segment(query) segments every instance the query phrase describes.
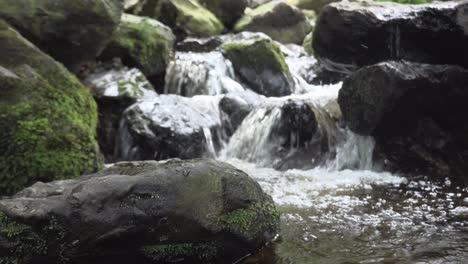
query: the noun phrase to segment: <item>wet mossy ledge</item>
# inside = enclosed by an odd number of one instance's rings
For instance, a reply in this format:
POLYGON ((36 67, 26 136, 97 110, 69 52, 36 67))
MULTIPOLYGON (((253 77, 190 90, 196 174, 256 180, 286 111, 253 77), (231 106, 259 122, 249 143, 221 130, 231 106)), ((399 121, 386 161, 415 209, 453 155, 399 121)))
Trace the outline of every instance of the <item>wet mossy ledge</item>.
POLYGON ((79 81, 60 64, 47 55, 43 53, 7 24, 0 21, 0 86, 0 142, 0 194, 4 195, 13 193, 37 181, 47 181, 72 177, 95 171, 101 167, 101 158, 96 140, 97 111, 95 102, 88 89, 83 86, 79 81))
POLYGON ((280 216, 270 196, 264 193, 258 184, 245 173, 225 163, 213 160, 202 159, 183 161, 179 160, 135 162, 124 162, 94 174, 72 180, 37 183, 12 197, 0 200, 0 263, 63 263, 128 263, 131 259, 141 263, 167 263, 176 261, 184 263, 217 263, 221 256, 225 263, 232 263, 257 250, 274 239, 278 232, 280 216))

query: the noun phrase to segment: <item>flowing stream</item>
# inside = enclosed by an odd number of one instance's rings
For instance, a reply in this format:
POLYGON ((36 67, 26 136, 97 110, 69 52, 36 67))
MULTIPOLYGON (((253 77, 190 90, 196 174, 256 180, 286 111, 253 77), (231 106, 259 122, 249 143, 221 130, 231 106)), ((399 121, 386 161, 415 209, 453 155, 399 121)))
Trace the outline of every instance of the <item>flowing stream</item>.
MULTIPOLYGON (((225 161, 245 171, 259 182, 265 191, 272 196, 282 212, 282 226, 279 238, 256 255, 248 257, 241 263, 284 264, 288 263, 301 264, 408 263, 468 263, 468 189, 450 185, 450 181, 432 182, 422 175, 410 179, 379 170, 372 158, 374 143, 373 138, 357 135, 339 125, 336 100, 341 84, 322 86, 309 85, 305 82, 298 59, 288 55, 288 62, 296 82, 296 94, 281 98, 263 98, 256 108, 249 114, 231 137, 223 139, 221 150, 216 150, 211 129, 203 129, 209 152, 220 160, 225 161), (309 106, 315 114, 317 121, 317 131, 306 147, 295 144, 284 148, 284 138, 269 137, 282 116, 281 107, 290 101, 309 106), (285 159, 293 160, 293 166, 280 167, 285 159), (294 166, 298 160, 309 166, 294 166)), ((214 96, 229 92, 242 92, 245 86, 236 82, 234 71, 230 62, 224 59, 220 53, 213 52, 203 54, 179 53, 169 67, 165 92, 188 96, 203 94, 214 96), (195 91, 187 88, 196 87, 195 91)), ((300 136, 294 130, 287 137, 297 143, 300 136)), ((307 58, 301 57, 301 61, 307 65, 307 58)), ((315 63, 311 57, 309 62, 315 63)))

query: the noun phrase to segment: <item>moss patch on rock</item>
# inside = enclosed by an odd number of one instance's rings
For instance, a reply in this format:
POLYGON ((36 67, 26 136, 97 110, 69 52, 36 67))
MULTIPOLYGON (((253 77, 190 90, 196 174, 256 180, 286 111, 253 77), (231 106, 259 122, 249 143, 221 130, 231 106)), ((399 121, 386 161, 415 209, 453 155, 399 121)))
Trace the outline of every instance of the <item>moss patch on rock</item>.
POLYGON ((164 73, 166 67, 171 57, 175 37, 170 28, 155 20, 149 18, 145 18, 127 14, 124 14, 121 21, 114 38, 101 56, 102 59, 109 60, 115 57, 120 57, 126 66, 139 68, 148 77, 164 73))
POLYGON ((96 134, 97 112, 95 103, 89 91, 71 74, 62 66, 36 48, 5 23, 0 21, 0 70, 0 122, 0 194, 10 194, 36 181, 47 181, 78 176, 84 173, 96 171, 101 165, 101 159, 95 138, 96 134))

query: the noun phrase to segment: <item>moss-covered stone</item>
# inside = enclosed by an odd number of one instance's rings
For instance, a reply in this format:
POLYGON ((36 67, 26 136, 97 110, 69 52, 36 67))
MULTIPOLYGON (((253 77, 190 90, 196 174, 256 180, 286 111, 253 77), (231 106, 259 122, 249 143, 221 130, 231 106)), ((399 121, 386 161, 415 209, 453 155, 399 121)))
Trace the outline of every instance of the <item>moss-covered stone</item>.
POLYGON ((224 27, 221 21, 211 12, 199 3, 198 0, 149 0, 141 2, 132 11, 134 14, 151 17, 160 21, 172 28, 175 34, 181 39, 185 38, 186 36, 203 37, 207 37, 217 35, 223 32, 224 27))
POLYGON ((283 96, 291 93, 293 82, 289 68, 285 61, 285 58, 277 44, 268 38, 260 38, 243 41, 239 41, 229 42, 221 46, 224 54, 232 62, 235 69, 240 74, 244 81, 248 83, 255 92, 269 96, 283 96))
POLYGON ((84 173, 94 171, 101 166, 99 151, 95 139, 97 118, 96 105, 89 91, 71 74, 62 66, 36 48, 5 23, 0 21, 0 85, 0 194, 10 194, 38 180, 45 181, 61 178, 75 177, 84 173))
POLYGON ((304 37, 313 29, 308 19, 300 9, 281 1, 273 1, 260 6, 252 10, 248 10, 244 16, 237 22, 234 28, 234 31, 239 32, 243 31, 262 32, 266 34, 275 40, 284 43, 289 43, 302 44, 304 37))
POLYGON ((0 18, 7 21, 20 32, 23 36, 59 61, 63 62, 67 67, 75 69, 83 61, 94 59, 102 49, 107 44, 119 22, 123 7, 120 0, 63 0, 59 1, 55 0, 2 0, 0 3, 0 18))
POLYGON ((114 38, 101 56, 102 59, 109 60, 116 57, 121 58, 123 62, 126 66, 139 68, 146 76, 150 77, 163 74, 168 63, 171 57, 175 37, 170 28, 155 20, 149 18, 145 18, 127 14, 124 14, 114 38))
POLYGON ((312 45, 313 41, 313 32, 310 32, 305 38, 302 46, 304 47, 305 51, 309 54, 313 54, 313 49, 312 45))

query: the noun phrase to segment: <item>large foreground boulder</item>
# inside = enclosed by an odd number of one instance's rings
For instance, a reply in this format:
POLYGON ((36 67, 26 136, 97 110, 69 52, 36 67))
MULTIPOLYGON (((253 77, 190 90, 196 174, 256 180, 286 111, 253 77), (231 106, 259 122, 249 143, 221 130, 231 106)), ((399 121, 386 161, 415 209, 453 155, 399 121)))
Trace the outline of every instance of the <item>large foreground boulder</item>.
POLYGON ((140 17, 128 14, 124 14, 114 38, 102 54, 101 59, 108 60, 115 58, 120 58, 124 64, 129 67, 134 67, 140 69, 148 78, 157 77, 163 75, 171 57, 175 38, 170 28, 153 19, 140 17))
POLYGON ((222 114, 219 109, 220 97, 208 96, 198 96, 190 98, 174 95, 161 95, 156 98, 141 101, 133 105, 125 111, 121 125, 117 144, 120 160, 161 160, 169 158, 176 158, 188 159, 215 155, 215 150, 219 147, 222 123, 222 114))
POLYGON ((21 33, 21 34, 40 48, 70 68, 75 70, 81 62, 94 59, 109 41, 115 29, 119 23, 123 8, 121 0, 63 0, 59 1, 53 0, 2 0, 0 3, 0 17, 6 20, 21 33))
POLYGON ((145 263, 212 263, 222 258, 226 262, 231 263, 258 249, 274 238, 278 231, 279 217, 271 197, 265 194, 257 183, 245 173, 227 164, 210 160, 177 161, 173 160, 164 162, 130 162, 120 163, 96 174, 74 180, 38 183, 9 198, 0 201, 0 262, 5 263, 145 263))
POLYGON ((95 140, 96 134, 97 112, 95 103, 89 91, 69 72, 62 65, 43 53, 0 19, 0 157, 0 194, 4 195, 18 190, 39 180, 48 181, 60 178, 78 176, 87 172, 92 172, 100 167, 99 150, 95 140))
POLYGON ((393 3, 375 2, 371 3, 349 2, 334 3, 324 8, 318 19, 313 39, 314 54, 324 66, 331 70, 349 73, 354 71, 361 67, 388 60, 404 60, 435 64, 454 64, 468 67, 468 53, 466 49, 468 42, 468 4, 462 1, 417 5, 406 5, 393 3))
POLYGON ((354 131, 361 134, 374 136, 381 151, 387 160, 386 165, 389 169, 416 174, 436 175, 440 177, 465 175, 468 170, 468 140, 466 136, 468 120, 466 113, 468 109, 468 70, 456 66, 419 64, 404 62, 386 62, 364 68, 358 71, 345 81, 339 95, 339 102, 346 124, 354 131))
POLYGON ((299 9, 284 2, 277 0, 258 7, 253 10, 247 11, 245 15, 236 23, 234 30, 237 32, 245 31, 258 32, 262 32, 268 35, 275 40, 284 43, 289 43, 302 44, 303 41, 306 35, 311 32, 312 26, 305 14, 299 9))
POLYGON ((232 63, 241 80, 247 84, 253 91, 266 96, 283 96, 291 94, 294 90, 294 82, 288 66, 285 61, 284 56, 279 47, 275 42, 263 35, 253 35, 247 38, 243 38, 241 33, 236 40, 235 38, 222 45, 221 48, 224 54, 232 63))

